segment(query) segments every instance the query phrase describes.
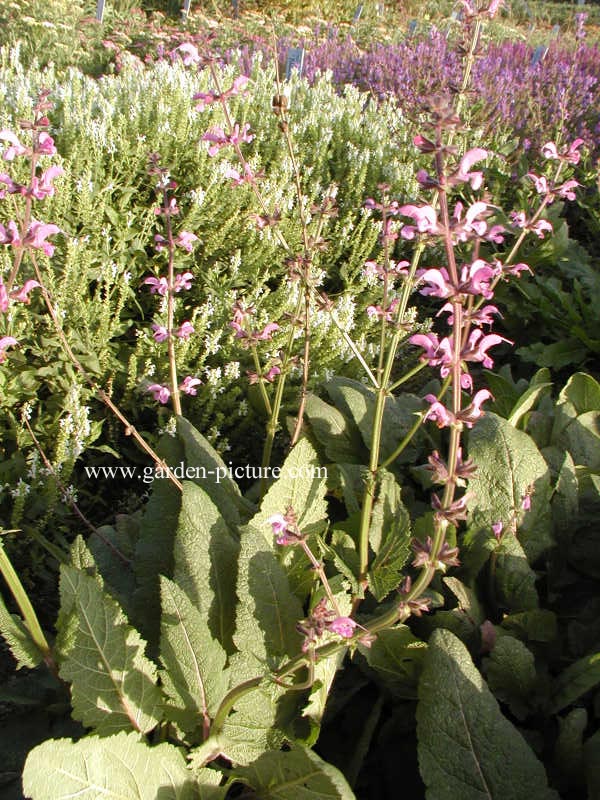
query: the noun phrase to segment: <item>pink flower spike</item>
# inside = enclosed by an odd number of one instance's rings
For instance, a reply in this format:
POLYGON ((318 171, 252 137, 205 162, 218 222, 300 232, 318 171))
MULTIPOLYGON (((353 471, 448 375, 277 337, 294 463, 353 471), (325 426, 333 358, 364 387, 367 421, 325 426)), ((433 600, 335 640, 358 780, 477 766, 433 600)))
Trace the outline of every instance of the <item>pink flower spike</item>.
POLYGON ((538 176, 533 173, 528 173, 527 175, 533 182, 535 186, 536 190, 539 194, 546 194, 549 192, 549 188, 547 178, 544 176, 538 176))
POLYGON ((4 313, 8 310, 9 306, 9 298, 7 290, 5 284, 0 280, 0 312, 4 313))
POLYGON ((461 358, 466 361, 477 362, 481 362, 486 369, 490 369, 493 365, 493 361, 487 353, 488 349, 504 342, 512 344, 510 341, 496 334, 483 335, 482 330, 478 329, 471 332, 467 345, 463 350, 461 354, 461 358))
POLYGON ((192 324, 188 321, 184 321, 177 330, 175 334, 178 338, 186 340, 193 334, 195 330, 192 324))
POLYGON ((55 155, 57 151, 52 138, 49 134, 45 132, 40 132, 36 149, 36 152, 42 155, 55 155))
POLYGON ((8 244, 17 247, 22 244, 16 222, 12 220, 10 220, 5 228, 0 222, 0 244, 8 244))
POLYGON ((527 271, 532 272, 531 268, 525 263, 519 263, 514 265, 510 265, 503 267, 503 273, 510 274, 520 278, 520 272, 527 271))
POLYGON ((582 144, 584 144, 584 140, 580 138, 576 138, 573 142, 569 147, 567 151, 563 155, 564 159, 569 163, 576 165, 579 163, 581 156, 579 149, 582 144))
POLYGON ((328 624, 328 629, 334 633, 344 638, 351 638, 354 634, 354 630, 357 626, 357 623, 349 617, 337 617, 328 624))
POLYGON ((427 205, 419 207, 411 204, 399 207, 399 213, 405 216, 411 217, 416 223, 416 228, 419 233, 434 233, 437 229, 437 216, 435 210, 432 206, 427 205))
POLYGON ((278 536, 286 530, 288 523, 285 518, 282 514, 274 514, 265 521, 272 526, 272 530, 274 535, 278 536))
POLYGON ((193 396, 197 396, 197 390, 195 387, 202 384, 202 381, 199 379, 191 376, 187 376, 179 386, 180 391, 188 395, 193 396))
POLYGON ((165 341, 169 338, 169 334, 166 327, 155 323, 154 322, 151 326, 154 332, 153 337, 155 341, 161 343, 165 341))
POLYGON ((154 383, 149 385, 145 391, 153 393, 154 400, 164 405, 168 402, 171 394, 170 389, 165 385, 158 384, 154 383))
POLYGON ((267 373, 265 373, 263 377, 266 382, 272 383, 277 376, 281 374, 281 370, 278 366, 274 365, 269 369, 267 373))
POLYGON ((162 296, 166 296, 168 292, 168 280, 164 277, 157 278, 153 277, 148 277, 143 281, 143 285, 149 285, 151 294, 155 294, 157 293, 162 296))
POLYGON ((563 199, 572 201, 576 199, 574 189, 580 186, 578 182, 574 180, 569 180, 556 189, 557 194, 563 199))
MULTIPOLYGON (((14 299, 28 305, 30 302, 29 293, 32 289, 41 287, 39 282, 30 278, 19 290, 12 291, 10 296, 14 299)), ((0 290, 4 287, 0 284, 0 290)), ((0 308, 1 310, 1 303, 0 308)))
POLYGON ((28 151, 19 141, 16 135, 11 131, 7 129, 0 130, 0 140, 9 142, 9 146, 5 151, 2 158, 6 161, 12 161, 15 157, 25 155, 28 151))
POLYGON ((419 276, 422 281, 429 284, 429 286, 420 290, 420 294, 427 296, 431 296, 445 299, 455 295, 455 289, 449 281, 449 276, 447 270, 443 267, 439 269, 434 268, 424 270, 419 276))
POLYGON ((46 237, 56 234, 61 232, 60 228, 53 224, 47 224, 35 221, 32 222, 29 229, 23 240, 23 245, 38 249, 42 249, 45 254, 50 258, 53 254, 55 249, 54 245, 46 241, 46 237))
POLYGON ((541 239, 545 238, 545 232, 552 233, 553 231, 553 227, 551 223, 547 220, 542 219, 537 221, 537 222, 530 226, 530 230, 534 233, 541 239))
POLYGON ((194 276, 190 271, 178 274, 175 276, 174 287, 174 291, 178 293, 183 290, 191 290, 191 282, 194 276))
POLYGON ((190 232, 186 231, 181 231, 175 239, 175 244, 185 249, 189 253, 191 253, 193 249, 193 242, 198 241, 198 237, 194 234, 190 232))
POLYGON ((472 189, 476 190, 480 188, 483 182, 483 174, 480 172, 470 172, 472 166, 483 159, 487 158, 488 152, 481 148, 474 148, 465 153, 461 160, 456 175, 456 179, 460 181, 468 181, 472 189))

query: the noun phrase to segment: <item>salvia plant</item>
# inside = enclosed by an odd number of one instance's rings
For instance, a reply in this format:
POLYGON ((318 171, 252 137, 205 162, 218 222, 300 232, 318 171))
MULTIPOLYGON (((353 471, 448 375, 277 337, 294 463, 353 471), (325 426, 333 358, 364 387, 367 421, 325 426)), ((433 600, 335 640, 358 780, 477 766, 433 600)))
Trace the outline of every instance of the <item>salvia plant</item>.
MULTIPOLYGON (((224 72, 209 58, 210 83, 194 94, 195 115, 213 114, 199 139, 210 160, 232 155, 221 176, 252 197, 253 223, 285 265, 283 292, 289 297, 276 318, 238 288, 229 310, 233 341, 251 360, 246 376, 264 419, 265 443, 255 491, 243 496, 236 472, 187 419, 185 403, 209 389, 196 372, 186 370, 185 349, 197 334, 192 285, 202 279, 185 260, 203 243, 182 218, 180 188, 158 152, 150 152, 144 171, 152 185, 152 268, 139 283, 141 301, 152 303, 148 338, 164 352, 157 372, 141 381, 137 390, 171 411, 175 420, 154 451, 77 355, 37 258, 38 249, 51 259, 59 226, 37 221, 35 202, 53 194, 61 167, 40 168, 40 158, 55 155, 45 91, 20 131, 1 130, 4 162, 27 166, 29 176, 0 175, 12 214, 0 228, 1 243, 11 254, 12 268, 2 285, 2 371, 11 369, 12 350, 20 345, 10 328, 35 290, 74 375, 103 402, 152 459, 153 490, 142 515, 121 516, 88 538, 76 537, 60 567, 60 606, 54 639, 44 633, 21 581, 1 546, 0 567, 20 614, 12 614, 0 600, 0 628, 19 667, 49 669, 57 698, 68 694, 76 727, 73 738, 50 739, 29 752, 23 776, 24 795, 36 800, 81 794, 137 798, 302 797, 353 798, 360 768, 339 769, 314 752, 342 676, 360 668, 394 698, 415 699, 420 774, 430 796, 551 798, 568 772, 547 775, 539 754, 515 724, 536 715, 552 720, 598 682, 597 657, 586 652, 549 678, 556 613, 541 609, 533 563, 544 563, 552 586, 560 557, 577 558, 567 518, 594 504, 599 464, 588 456, 600 407, 600 387, 591 377, 576 374, 553 403, 547 373, 541 370, 528 388, 492 371, 496 351, 513 344, 494 328, 502 313, 495 300, 497 287, 531 269, 519 256, 526 240, 542 240, 554 230, 546 212, 555 200, 572 200, 578 187, 571 170, 580 161, 583 139, 543 143, 544 170, 527 174, 537 196, 534 204, 504 212, 487 190, 486 166, 495 156, 487 147, 469 146, 462 118, 485 20, 495 16, 499 2, 481 7, 464 0, 462 77, 455 93, 428 96, 413 143, 418 164, 413 195, 399 198, 387 182, 364 199, 364 216, 373 226, 375 250, 362 266, 371 302, 364 307, 366 338, 359 343, 347 327, 323 266, 339 208, 336 182, 314 188, 299 167, 294 130, 294 94, 278 80, 270 111, 286 147, 290 178, 279 200, 264 192, 269 166, 247 156, 255 136, 249 123, 236 117, 240 95, 253 91, 249 78, 224 72), (312 346, 320 325, 336 333, 362 380, 332 374, 324 386, 331 403, 311 391, 312 346), (284 442, 287 424, 290 450, 280 467, 274 464, 275 440, 284 442), (283 391, 292 374, 296 399, 293 419, 283 391), (419 395, 404 390, 430 371, 429 382, 419 395), (282 225, 282 206, 290 190, 294 215, 282 225), (418 296, 424 298, 429 317, 418 316, 418 296), (458 606, 438 611, 450 593, 458 606), (476 594, 481 582, 488 584, 484 601, 476 594), (486 682, 474 663, 483 657, 486 682)), ((588 716, 577 707, 562 721, 555 752, 579 752, 581 764, 592 764, 599 747, 597 733, 583 741, 588 716)), ((382 712, 382 695, 369 712, 355 757, 364 759, 382 712)), ((178 50, 190 67, 202 58, 191 44, 178 50)), ((72 418, 70 425, 85 442, 85 424, 72 418)), ((27 408, 22 422, 33 437, 27 408)))

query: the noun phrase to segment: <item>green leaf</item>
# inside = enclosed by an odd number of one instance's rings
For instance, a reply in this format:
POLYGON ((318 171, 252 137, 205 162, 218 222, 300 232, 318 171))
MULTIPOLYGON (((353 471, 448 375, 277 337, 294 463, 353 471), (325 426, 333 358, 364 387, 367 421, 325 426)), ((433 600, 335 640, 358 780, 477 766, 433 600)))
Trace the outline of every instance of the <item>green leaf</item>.
POLYGON ((284 734, 277 726, 278 713, 277 702, 284 690, 277 686, 261 687, 243 696, 236 704, 233 711, 227 718, 219 735, 221 750, 234 764, 248 764, 270 749, 279 749, 284 741, 284 734))
POLYGON ((326 403, 315 395, 309 394, 307 398, 305 412, 315 436, 324 447, 326 456, 335 463, 361 463, 364 456, 364 446, 361 438, 356 429, 352 427, 342 413, 336 408, 326 403))
MULTIPOLYGON (((595 410, 580 414, 574 419, 568 422, 554 442, 557 446, 569 451, 576 465, 582 465, 593 471, 600 472, 600 411, 595 410)), ((565 404, 559 408, 564 408, 565 404)))
POLYGON ((288 752, 280 752, 270 751, 265 753, 249 766, 234 770, 234 776, 252 788, 262 800, 337 800, 353 800, 355 796, 341 772, 321 759, 311 750, 295 743, 288 752))
MULTIPOLYGON (((206 439, 184 417, 177 417, 177 430, 185 450, 185 469, 194 471, 194 482, 201 486, 220 510, 227 523, 232 530, 248 517, 252 510, 252 505, 242 497, 239 487, 230 475, 227 465, 206 439)), ((185 478, 189 477, 191 473, 186 472, 185 478)))
POLYGON ((104 734, 130 728, 142 732, 153 730, 159 720, 160 692, 156 685, 156 667, 144 655, 144 642, 136 631, 128 625, 125 617, 117 603, 105 594, 96 579, 72 567, 62 565, 60 583, 61 605, 72 609, 71 616, 76 627, 70 650, 66 654, 60 668, 60 677, 72 683, 71 690, 74 718, 104 734))
POLYGON ((396 697, 414 699, 417 695, 417 687, 427 646, 424 642, 414 636, 407 625, 399 625, 394 628, 380 631, 376 639, 369 648, 359 645, 360 652, 366 659, 369 666, 376 674, 376 679, 396 697))
MULTIPOLYGON (((160 612, 160 604, 159 575, 173 576, 173 548, 176 526, 181 506, 181 493, 169 479, 156 479, 153 483, 150 497, 141 520, 134 561, 134 567, 138 589, 134 592, 132 621, 149 642, 154 652, 158 644, 160 612)), ((172 467, 183 459, 183 448, 177 440, 167 434, 161 438, 158 454, 172 467)))
POLYGON ((523 549, 518 539, 514 535, 508 534, 503 537, 492 558, 495 559, 495 587, 499 605, 512 613, 536 609, 540 603, 535 585, 537 578, 536 574, 530 567, 523 549))
POLYGON ((182 505, 174 545, 174 580, 187 594, 193 604, 199 607, 208 623, 212 636, 219 641, 228 653, 234 652, 232 637, 235 625, 237 559, 240 545, 229 529, 220 511, 203 489, 192 483, 186 481, 183 485, 182 505))
POLYGON ((479 625, 484 621, 485 615, 481 607, 475 592, 455 577, 444 577, 442 582, 452 591, 458 602, 458 609, 464 613, 474 624, 479 625))
POLYGON ((418 750, 420 771, 427 788, 427 800, 483 800, 549 800, 558 796, 548 788, 545 770, 519 732, 502 714, 496 701, 472 662, 466 647, 451 632, 438 629, 431 635, 419 688, 419 703, 417 709, 418 750))
POLYGON ((574 407, 578 415, 591 411, 600 410, 600 384, 591 376, 581 372, 573 374, 559 395, 559 403, 566 402, 570 402, 574 407))
POLYGON ((376 555, 368 576, 370 590, 378 601, 383 600, 389 592, 396 588, 402 579, 402 570, 409 556, 411 535, 410 517, 401 499, 401 490, 391 473, 384 472, 379 487, 379 492, 373 508, 369 531, 369 542, 376 555))
POLYGON ((545 609, 534 609, 529 611, 504 616, 501 624, 503 628, 512 633, 516 636, 526 641, 547 643, 555 640, 557 636, 557 624, 555 612, 545 609))
POLYGON ((198 782, 186 767, 182 752, 166 742, 150 748, 137 734, 121 732, 115 735, 102 737, 88 736, 76 742, 68 739, 48 740, 31 751, 26 762, 23 775, 24 793, 33 800, 69 800, 76 797, 82 800, 93 800, 100 798, 111 800, 199 800, 198 782))
POLYGON ((576 786, 580 787, 584 780, 584 765, 583 736, 588 723, 588 716, 586 710, 582 708, 573 708, 564 718, 558 717, 559 732, 556 742, 554 754, 554 763, 559 768, 565 784, 564 789, 571 789, 576 786))
POLYGON ((508 417, 508 422, 515 427, 517 427, 523 416, 533 408, 541 396, 547 394, 552 385, 551 381, 539 384, 530 386, 514 405, 508 417))
POLYGON ((585 768, 585 773, 588 791, 588 796, 591 800, 600 796, 600 729, 585 741, 583 749, 585 768))
POLYGON ((485 673, 489 687, 500 701, 507 703, 514 716, 521 720, 525 719, 531 711, 530 700, 536 686, 536 680, 535 659, 533 654, 521 641, 505 634, 497 638, 493 649, 489 658, 484 660, 485 673))
POLYGON ((177 584, 161 576, 162 609, 160 657, 164 669, 161 673, 161 680, 164 692, 177 712, 176 721, 186 732, 193 732, 204 720, 206 724, 214 715, 228 688, 228 675, 225 669, 226 653, 219 643, 212 637, 205 617, 177 584))
POLYGON ((301 439, 290 452, 280 470, 279 478, 270 487, 261 504, 260 510, 252 519, 249 525, 261 532, 273 547, 274 539, 271 528, 267 521, 269 517, 275 514, 284 514, 290 505, 296 514, 298 525, 303 533, 320 532, 325 525, 327 518, 327 506, 325 501, 327 469, 320 466, 314 448, 307 439, 301 439))
POLYGON ((18 615, 11 614, 6 607, 0 595, 0 634, 5 640, 11 652, 17 663, 17 669, 26 668, 33 669, 43 661, 43 655, 32 639, 30 634, 22 620, 18 615))
POLYGON ((572 703, 600 683, 600 653, 586 656, 578 660, 565 669, 555 680, 553 687, 551 706, 551 713, 557 713, 572 703))
POLYGON ((550 474, 547 465, 534 442, 527 434, 514 428, 509 422, 489 412, 473 429, 469 437, 469 455, 477 466, 477 471, 469 483, 469 491, 472 497, 469 505, 472 511, 471 526, 490 529, 493 524, 501 520, 506 530, 513 530, 516 521, 519 527, 519 538, 528 557, 534 560, 552 544, 550 504, 551 491, 550 474), (524 513, 521 507, 526 495, 531 495, 531 509, 524 513))

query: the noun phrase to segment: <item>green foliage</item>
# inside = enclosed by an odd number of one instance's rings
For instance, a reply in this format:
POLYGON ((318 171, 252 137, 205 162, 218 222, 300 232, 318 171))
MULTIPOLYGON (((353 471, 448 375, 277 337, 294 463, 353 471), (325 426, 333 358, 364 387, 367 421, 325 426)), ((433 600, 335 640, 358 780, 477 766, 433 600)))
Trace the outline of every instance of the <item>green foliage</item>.
POLYGON ((502 714, 496 701, 475 667, 464 645, 450 631, 434 631, 430 640, 419 688, 418 724, 420 769, 427 788, 427 797, 437 800, 459 796, 468 800, 484 796, 492 798, 550 798, 558 796, 549 789, 543 767, 519 732, 502 714))

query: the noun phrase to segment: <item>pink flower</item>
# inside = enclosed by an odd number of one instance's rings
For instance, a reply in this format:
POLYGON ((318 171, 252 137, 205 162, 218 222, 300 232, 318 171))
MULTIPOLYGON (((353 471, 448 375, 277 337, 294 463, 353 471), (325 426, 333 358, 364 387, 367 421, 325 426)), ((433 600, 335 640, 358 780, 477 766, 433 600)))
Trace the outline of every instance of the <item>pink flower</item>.
POLYGON ((281 374, 281 369, 277 365, 273 365, 268 371, 268 372, 263 375, 263 378, 266 382, 271 383, 274 381, 275 377, 281 374))
POLYGON ((478 190, 481 186, 483 182, 483 173, 479 171, 471 172, 471 167, 476 163, 488 157, 488 152, 481 148, 475 148, 468 151, 462 158, 459 164, 458 170, 450 177, 450 183, 465 182, 469 182, 473 190, 478 190))
POLYGON ((143 281, 143 285, 149 285, 151 294, 157 293, 162 296, 166 296, 168 292, 168 280, 164 277, 157 278, 153 277, 148 277, 143 281))
POLYGON ((6 129, 0 130, 0 140, 9 142, 9 146, 5 151, 2 158, 6 161, 12 161, 17 156, 25 155, 29 151, 19 141, 16 135, 11 131, 6 129))
POLYGON ((191 290, 191 282, 193 279, 193 274, 189 271, 184 273, 180 273, 175 276, 174 287, 174 291, 177 293, 183 290, 191 290))
POLYGON ((45 132, 41 132, 39 135, 36 150, 36 152, 42 155, 55 155, 57 151, 52 138, 49 134, 45 132))
POLYGON ((409 338, 409 342, 414 345, 425 348, 425 353, 421 356, 421 360, 428 360, 431 366, 441 366, 440 374, 444 377, 448 375, 454 359, 452 342, 450 338, 445 338, 440 341, 435 333, 427 334, 416 334, 409 338))
POLYGON ((371 305, 367 307, 366 312, 370 319, 384 319, 388 322, 394 322, 394 313, 399 303, 399 301, 396 297, 385 310, 379 305, 375 306, 371 305))
POLYGON ((9 306, 9 298, 7 290, 4 284, 0 278, 0 312, 4 313, 8 310, 9 306))
POLYGON ((171 393, 169 387, 165 385, 155 383, 149 385, 145 391, 150 392, 153 394, 154 399, 162 404, 166 404, 169 400, 171 393))
POLYGON ((458 417, 468 428, 472 428, 475 421, 481 418, 484 414, 484 412, 481 408, 482 403, 489 399, 493 399, 492 394, 486 389, 482 389, 475 394, 471 404, 461 411, 458 417))
POLYGON ((500 541, 502 535, 503 527, 503 522, 500 520, 492 524, 491 528, 494 535, 497 541, 500 541))
POLYGON ((512 344, 512 342, 496 334, 492 334, 484 335, 480 328, 471 332, 466 346, 461 353, 461 358, 466 361, 475 362, 482 362, 485 368, 490 369, 493 365, 493 361, 487 353, 488 349, 504 342, 512 344))
POLYGON ((545 238, 545 232, 553 233, 553 227, 551 223, 547 220, 541 219, 527 227, 541 239, 545 238))
POLYGON ((21 184, 15 183, 12 179, 8 174, 2 173, 0 176, 0 183, 6 184, 7 188, 6 190, 0 190, 0 198, 2 198, 7 194, 19 194, 23 195, 27 193, 27 188, 21 184))
POLYGON ((193 249, 193 242, 198 241, 198 237, 194 234, 190 232, 186 231, 181 231, 175 239, 175 244, 179 246, 191 253, 193 249))
POLYGON ((215 93, 210 93, 200 92, 193 95, 192 100, 199 100, 195 107, 196 111, 200 112, 204 111, 206 107, 214 103, 219 100, 219 95, 215 93))
POLYGON ((22 244, 16 222, 11 219, 8 223, 6 229, 0 222, 0 244, 9 244, 17 247, 22 244))
POLYGON ((271 525, 273 534, 276 538, 277 544, 285 546, 298 544, 304 537, 298 528, 295 514, 290 506, 284 515, 277 513, 268 518, 266 522, 271 525))
POLYGON ((46 241, 46 237, 56 234, 61 232, 60 228, 53 224, 47 224, 35 221, 32 222, 23 241, 23 245, 38 249, 42 249, 45 254, 50 258, 53 254, 55 249, 54 245, 46 241))
POLYGON ((169 334, 166 327, 155 323, 154 322, 151 326, 154 332, 153 337, 157 342, 161 343, 165 341, 169 338, 169 334))
POLYGON ((559 160, 575 165, 579 163, 581 156, 579 149, 584 142, 584 139, 576 138, 568 148, 560 153, 558 153, 557 148, 554 142, 548 142, 543 146, 541 151, 543 156, 548 159, 559 160))
POLYGON ((562 199, 566 199, 572 201, 576 199, 575 191, 572 191, 580 185, 577 181, 573 180, 569 180, 560 186, 556 188, 556 192, 562 199))
POLYGON ((178 338, 186 340, 194 333, 194 328, 190 321, 184 321, 177 330, 175 334, 178 338))
POLYGON ((202 384, 202 381, 199 379, 191 376, 187 376, 179 386, 180 391, 191 396, 197 396, 197 390, 195 387, 202 384))
POLYGON ((202 136, 202 140, 209 143, 208 152, 209 156, 215 156, 221 148, 230 144, 234 144, 238 145, 246 142, 250 142, 254 139, 254 135, 249 134, 250 125, 246 123, 241 130, 238 123, 236 123, 231 134, 226 134, 223 128, 217 126, 209 130, 202 136))
POLYGON ((36 176, 33 178, 30 191, 32 196, 40 200, 55 195, 55 188, 52 184, 53 179, 64 174, 64 170, 59 166, 52 166, 43 172, 40 178, 36 176))
POLYGON ((431 404, 429 409, 426 413, 424 419, 434 421, 438 428, 448 427, 454 423, 455 419, 454 414, 447 409, 441 402, 439 402, 436 396, 432 394, 427 394, 424 399, 431 404))
POLYGON ((155 248, 157 252, 161 252, 168 243, 166 238, 159 234, 155 234, 154 238, 155 244, 155 248))
POLYGON ((427 205, 419 207, 411 204, 399 207, 399 213, 405 216, 411 217, 415 222, 417 226, 404 226, 401 231, 401 236, 406 239, 413 239, 416 233, 436 233, 438 230, 437 216, 435 210, 432 206, 427 205))
POLYGON ((183 43, 174 49, 170 54, 172 58, 179 56, 184 66, 191 66, 199 63, 201 59, 197 49, 192 43, 183 43))
POLYGON ((328 629, 344 638, 351 638, 354 634, 354 630, 357 626, 356 622, 350 618, 341 616, 343 617, 337 617, 328 624, 328 629))
POLYGON ((527 175, 534 183, 536 190, 539 194, 549 194, 549 187, 548 182, 546 177, 542 176, 538 176, 533 173, 528 173, 527 175))
POLYGON ((273 334, 281 328, 277 323, 269 322, 263 329, 263 330, 256 334, 256 339, 263 341, 271 340, 273 334))
POLYGON ((14 346, 18 345, 18 341, 13 337, 9 336, 4 337, 0 338, 0 363, 4 362, 6 358, 5 350, 10 346, 14 346))
POLYGON ((531 495, 527 492, 522 499, 521 504, 521 508, 525 511, 529 511, 531 508, 531 495))
MULTIPOLYGON (((29 293, 32 289, 41 287, 38 281, 32 279, 28 279, 25 283, 20 290, 16 290, 11 292, 10 296, 14 299, 25 304, 29 304, 30 302, 29 293)), ((2 287, 0 284, 0 291, 2 287)))

